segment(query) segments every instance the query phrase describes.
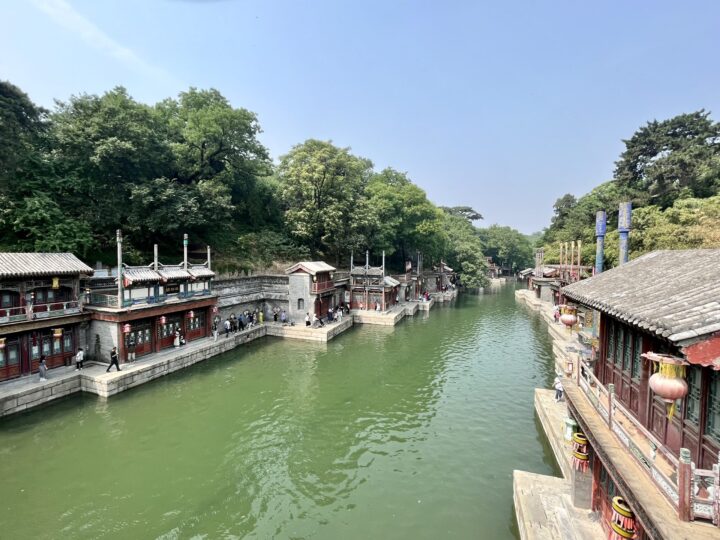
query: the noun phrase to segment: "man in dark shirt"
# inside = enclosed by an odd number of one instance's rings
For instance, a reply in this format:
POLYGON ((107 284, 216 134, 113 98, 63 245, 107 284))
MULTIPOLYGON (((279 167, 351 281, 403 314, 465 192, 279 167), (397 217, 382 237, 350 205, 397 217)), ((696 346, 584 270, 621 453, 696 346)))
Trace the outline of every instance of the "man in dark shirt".
POLYGON ((110 355, 110 364, 106 371, 107 372, 109 372, 112 366, 113 366, 114 364, 117 369, 117 371, 122 371, 119 367, 117 348, 113 347, 111 352, 110 355))

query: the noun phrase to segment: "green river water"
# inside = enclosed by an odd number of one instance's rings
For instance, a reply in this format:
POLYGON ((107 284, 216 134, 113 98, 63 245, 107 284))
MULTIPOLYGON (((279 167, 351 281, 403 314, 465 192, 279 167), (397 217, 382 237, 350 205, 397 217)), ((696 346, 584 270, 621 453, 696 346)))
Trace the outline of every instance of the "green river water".
POLYGON ((553 377, 550 342, 543 321, 514 301, 512 285, 479 296, 463 295, 454 303, 405 320, 394 328, 358 326, 324 345, 267 338, 107 400, 80 394, 34 411, 0 420, 0 539, 85 538, 282 538, 361 539, 518 538, 512 501, 512 471, 517 468, 551 475, 558 471, 533 409, 533 388, 548 387, 553 377))

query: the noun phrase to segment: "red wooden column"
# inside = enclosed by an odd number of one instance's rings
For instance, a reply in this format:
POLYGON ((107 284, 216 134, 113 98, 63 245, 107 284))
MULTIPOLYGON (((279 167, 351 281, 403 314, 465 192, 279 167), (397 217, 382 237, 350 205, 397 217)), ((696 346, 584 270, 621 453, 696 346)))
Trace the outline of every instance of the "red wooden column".
POLYGON ((690 521, 692 518, 692 500, 693 496, 692 491, 693 480, 692 477, 693 473, 692 468, 691 455, 689 450, 681 447, 680 452, 677 477, 678 487, 678 494, 679 498, 678 505, 678 516, 681 521, 690 521))

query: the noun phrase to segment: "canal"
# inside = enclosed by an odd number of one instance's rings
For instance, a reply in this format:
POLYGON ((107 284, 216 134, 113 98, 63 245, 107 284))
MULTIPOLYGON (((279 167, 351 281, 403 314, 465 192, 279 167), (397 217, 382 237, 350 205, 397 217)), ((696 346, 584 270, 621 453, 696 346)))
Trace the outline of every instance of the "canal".
POLYGON ((42 538, 358 538, 416 539, 457 538, 501 539, 517 537, 512 500, 512 472, 515 468, 554 475, 558 472, 533 410, 533 388, 550 386, 553 377, 550 342, 543 321, 514 301, 512 285, 479 296, 463 295, 454 303, 405 320, 394 328, 356 327, 325 345, 266 339, 106 400, 81 394, 35 411, 0 420, 0 537, 9 539, 42 538))

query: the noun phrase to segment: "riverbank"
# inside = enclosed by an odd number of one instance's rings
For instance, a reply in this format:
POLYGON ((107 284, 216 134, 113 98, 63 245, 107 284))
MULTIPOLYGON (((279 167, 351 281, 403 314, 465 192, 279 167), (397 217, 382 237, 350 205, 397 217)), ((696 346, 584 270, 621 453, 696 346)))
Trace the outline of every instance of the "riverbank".
MULTIPOLYGON (((573 504, 570 427, 568 423, 568 413, 565 401, 555 402, 553 390, 536 388, 534 401, 536 413, 564 477, 558 478, 515 470, 513 477, 513 496, 520 537, 524 540, 549 540, 553 539, 602 540, 605 536, 597 514, 586 509, 578 508, 573 504)), ((516 302, 524 304, 538 313, 547 324, 547 331, 551 338, 556 373, 563 375, 573 359, 571 350, 577 337, 553 320, 553 306, 539 299, 529 290, 516 290, 515 295, 516 302)), ((571 375, 577 367, 573 361, 571 375)))
MULTIPOLYGON (((397 325, 405 316, 413 316, 421 311, 429 310, 434 304, 434 299, 429 302, 408 302, 396 305, 383 312, 353 310, 352 314, 339 322, 331 323, 321 327, 292 326, 268 322, 226 337, 221 335, 217 341, 210 337, 190 342, 179 349, 167 349, 132 362, 123 363, 120 373, 114 370, 106 374, 107 364, 87 361, 85 369, 77 371, 71 366, 50 369, 48 380, 42 381, 35 375, 0 383, 0 417, 6 416, 37 407, 78 392, 84 392, 106 398, 185 368, 266 336, 311 342, 326 343, 344 332, 356 324, 390 326, 397 325)), ((454 292, 446 301, 456 298, 458 292, 454 292)))

